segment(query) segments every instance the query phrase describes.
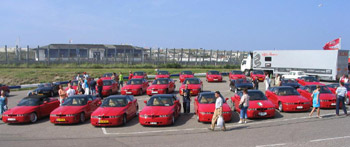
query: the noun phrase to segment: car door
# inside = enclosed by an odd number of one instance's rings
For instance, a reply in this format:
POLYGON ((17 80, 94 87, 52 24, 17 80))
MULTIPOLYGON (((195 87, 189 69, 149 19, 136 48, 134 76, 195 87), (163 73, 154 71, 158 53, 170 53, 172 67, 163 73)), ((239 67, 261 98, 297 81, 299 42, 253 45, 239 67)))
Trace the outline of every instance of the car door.
POLYGON ((49 98, 42 98, 41 100, 40 98, 39 105, 39 111, 41 112, 38 112, 40 116, 41 117, 46 116, 50 114, 50 109, 49 105, 50 101, 49 103, 49 98))

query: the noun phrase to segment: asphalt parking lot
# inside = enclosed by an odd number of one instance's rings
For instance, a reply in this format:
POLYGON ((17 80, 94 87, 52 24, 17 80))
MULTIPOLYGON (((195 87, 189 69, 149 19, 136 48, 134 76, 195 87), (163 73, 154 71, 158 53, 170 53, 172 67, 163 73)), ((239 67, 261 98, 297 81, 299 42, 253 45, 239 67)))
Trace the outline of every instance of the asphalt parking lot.
MULTIPOLYGON (((66 125, 54 125, 50 123, 48 117, 40 120, 34 124, 20 124, 10 125, 0 122, 0 146, 102 146, 224 146, 228 145, 239 146, 347 146, 350 142, 350 127, 348 123, 350 117, 340 116, 336 118, 334 109, 322 109, 320 114, 324 117, 321 119, 315 117, 311 118, 308 117, 308 112, 296 113, 288 113, 276 111, 276 117, 269 119, 250 119, 247 124, 238 124, 239 116, 237 112, 233 112, 232 121, 226 124, 228 131, 224 132, 220 131, 211 131, 207 130, 210 124, 206 123, 198 123, 196 117, 193 113, 193 100, 191 103, 191 114, 186 115, 182 114, 176 122, 174 126, 152 127, 146 127, 139 125, 137 117, 128 122, 126 126, 112 127, 93 127, 88 119, 84 124, 66 125)), ((229 86, 228 77, 224 77, 225 82, 217 83, 206 83, 205 78, 201 78, 204 84, 204 91, 220 91, 225 98, 229 98, 235 94, 229 91, 229 86)), ((9 108, 14 107, 20 99, 24 97, 28 91, 18 91, 11 93, 9 100, 9 108)), ((143 95, 135 97, 138 101, 141 110, 144 105, 143 101, 148 100, 149 96, 143 95)), ((176 93, 180 99, 182 99, 178 93, 178 89, 180 85, 178 81, 176 83, 177 89, 176 93)), ((264 83, 260 83, 260 90, 265 91, 264 83)))

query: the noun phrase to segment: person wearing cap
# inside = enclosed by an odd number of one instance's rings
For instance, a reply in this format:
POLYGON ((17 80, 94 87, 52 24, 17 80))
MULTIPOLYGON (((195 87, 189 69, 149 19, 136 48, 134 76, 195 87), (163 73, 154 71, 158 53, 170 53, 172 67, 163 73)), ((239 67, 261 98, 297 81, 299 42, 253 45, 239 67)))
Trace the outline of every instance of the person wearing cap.
MULTIPOLYGON (((220 115, 221 116, 222 116, 223 106, 223 102, 224 98, 220 96, 222 95, 219 93, 221 92, 217 91, 215 93, 216 100, 215 105, 215 109, 212 119, 211 123, 211 127, 207 129, 214 131, 215 126, 216 122, 220 115)), ((225 123, 223 120, 223 124, 222 131, 226 131, 225 123)))
POLYGON ((339 116, 339 110, 340 104, 342 104, 342 108, 344 112, 345 115, 348 116, 346 108, 344 101, 347 96, 347 90, 344 86, 344 82, 340 82, 340 86, 336 89, 336 97, 337 95, 336 102, 336 115, 339 116))
POLYGON ((184 90, 183 88, 183 105, 184 113, 190 113, 190 98, 191 94, 189 88, 188 90, 188 86, 186 83, 185 88, 184 90))

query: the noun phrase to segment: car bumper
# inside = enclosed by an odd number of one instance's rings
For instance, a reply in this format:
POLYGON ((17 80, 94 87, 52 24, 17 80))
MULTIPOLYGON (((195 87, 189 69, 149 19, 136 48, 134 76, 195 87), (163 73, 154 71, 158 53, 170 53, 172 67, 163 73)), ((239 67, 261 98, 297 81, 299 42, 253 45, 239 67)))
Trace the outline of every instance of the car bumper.
POLYGON ((129 91, 127 92, 123 90, 122 92, 121 90, 121 94, 124 95, 137 95, 139 93, 136 91, 129 91))
POLYGON ((30 120, 29 116, 3 116, 2 119, 3 122, 6 123, 25 123, 30 122, 30 120))
MULTIPOLYGON (((199 113, 197 114, 199 118, 200 123, 201 122, 211 122, 213 115, 214 114, 203 114, 199 113)), ((227 113, 223 114, 224 121, 226 122, 231 121, 231 119, 232 113, 228 113, 226 114, 227 113)))
POLYGON ((151 95, 150 96, 152 95, 159 94, 166 94, 166 91, 147 91, 147 95, 151 95))
POLYGON ((320 108, 336 108, 336 101, 327 101, 325 102, 320 102, 320 108))
POLYGON ((210 82, 222 82, 222 78, 208 78, 207 81, 210 82))
POLYGON ((302 104, 298 105, 294 104, 292 105, 288 105, 284 104, 283 107, 284 111, 291 112, 296 112, 309 111, 309 110, 311 106, 310 104, 302 104))
POLYGON ((91 124, 94 126, 117 126, 122 124, 122 117, 118 117, 120 118, 91 118, 91 124))
POLYGON ((248 110, 247 113, 247 117, 250 118, 270 118, 275 116, 275 109, 271 110, 266 110, 262 111, 258 110, 248 110))
POLYGON ((172 122, 172 117, 165 117, 159 118, 161 117, 153 118, 149 117, 145 118, 143 117, 139 117, 139 123, 142 125, 150 125, 152 126, 157 125, 155 126, 162 125, 170 125, 172 122))
POLYGON ((79 116, 65 117, 60 117, 50 116, 50 122, 54 124, 70 124, 79 123, 80 121, 79 116), (63 119, 65 120, 63 122, 62 118, 63 119), (61 120, 59 120, 60 118, 61 120))

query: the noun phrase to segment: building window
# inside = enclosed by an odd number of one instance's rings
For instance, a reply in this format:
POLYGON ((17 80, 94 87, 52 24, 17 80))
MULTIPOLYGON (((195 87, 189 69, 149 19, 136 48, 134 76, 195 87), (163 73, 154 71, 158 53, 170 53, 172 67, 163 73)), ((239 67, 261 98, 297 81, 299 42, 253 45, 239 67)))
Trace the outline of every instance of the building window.
POLYGON ((114 57, 115 55, 115 49, 107 49, 107 57, 114 57))
POLYGON ((79 54, 81 58, 87 58, 88 57, 88 53, 87 49, 79 49, 79 54))
POLYGON ((272 58, 270 57, 265 57, 265 61, 272 61, 272 58))

